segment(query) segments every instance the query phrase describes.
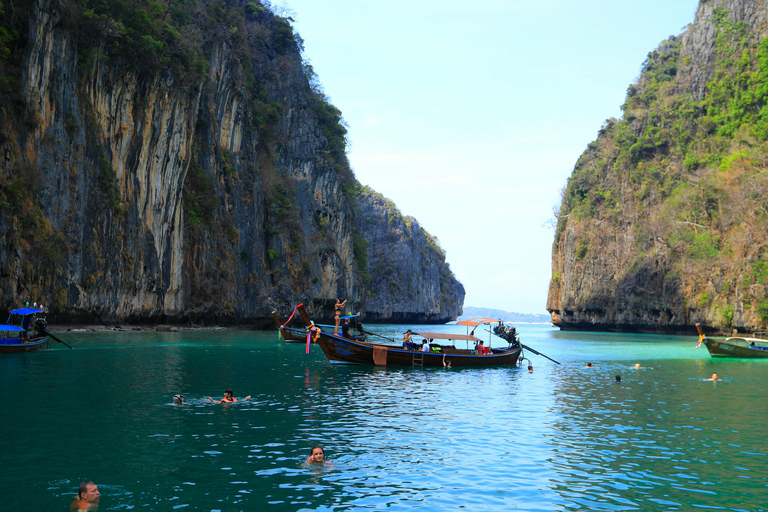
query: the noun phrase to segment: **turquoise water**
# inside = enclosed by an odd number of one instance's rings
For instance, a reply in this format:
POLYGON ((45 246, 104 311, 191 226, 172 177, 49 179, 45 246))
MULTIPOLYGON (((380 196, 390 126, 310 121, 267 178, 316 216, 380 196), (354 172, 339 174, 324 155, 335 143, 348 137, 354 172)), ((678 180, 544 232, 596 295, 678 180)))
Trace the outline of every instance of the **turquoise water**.
MULTIPOLYGON (((711 359, 703 347, 695 351, 696 338, 563 332, 541 325, 520 325, 522 342, 563 363, 558 365, 527 352, 535 373, 520 369, 428 369, 331 366, 316 346, 308 356, 300 344, 285 345, 272 332, 206 331, 175 333, 63 333, 58 336, 77 349, 57 348, 46 352, 0 356, 0 428, 3 433, 1 488, 6 510, 66 511, 81 480, 95 480, 102 493, 100 510, 216 511, 381 510, 766 510, 768 498, 767 384, 768 360, 711 359), (303 466, 311 445, 322 443, 332 463, 321 469, 303 466), (253 395, 253 400, 229 405, 209 404, 206 397, 220 398, 225 387, 233 387, 237 396, 253 395), (182 391, 190 405, 171 406, 171 397, 182 391), (722 382, 704 381, 716 371, 722 382)), ((386 336, 401 338, 402 326, 367 326, 386 336)), ((458 329, 450 326, 428 326, 427 331, 458 329)))

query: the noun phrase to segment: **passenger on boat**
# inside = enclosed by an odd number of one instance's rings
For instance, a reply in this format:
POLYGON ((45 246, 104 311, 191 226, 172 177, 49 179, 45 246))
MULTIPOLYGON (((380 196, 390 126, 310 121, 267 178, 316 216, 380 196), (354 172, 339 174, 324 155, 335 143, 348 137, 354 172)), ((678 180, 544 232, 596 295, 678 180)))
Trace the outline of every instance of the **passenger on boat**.
POLYGON ((346 305, 347 301, 345 299, 342 303, 338 298, 334 306, 335 310, 334 316, 335 322, 334 334, 338 336, 338 329, 340 325, 340 320, 343 309, 346 305))
POLYGON ((324 450, 322 446, 318 445, 311 448, 311 453, 306 462, 308 463, 321 464, 325 462, 324 450))
POLYGON ((76 512, 84 512, 97 510, 100 497, 97 485, 90 481, 85 481, 80 484, 78 492, 78 498, 73 501, 70 506, 70 510, 76 512))
MULTIPOLYGON (((211 402, 218 403, 231 403, 239 401, 234 397, 232 388, 229 388, 224 391, 224 398, 220 400, 216 401, 209 397, 208 398, 211 402)), ((251 395, 249 395, 243 399, 243 401, 251 399, 251 395)))
POLYGON ((352 339, 352 337, 350 334, 350 323, 349 319, 345 319, 343 324, 342 327, 342 337, 350 339, 352 339))
POLYGON ((484 346, 484 341, 479 341, 475 348, 476 348, 477 355, 489 355, 490 351, 489 352, 489 348, 484 346))
POLYGON ((430 346, 427 340, 425 339, 424 338, 421 350, 423 352, 430 352, 430 346))

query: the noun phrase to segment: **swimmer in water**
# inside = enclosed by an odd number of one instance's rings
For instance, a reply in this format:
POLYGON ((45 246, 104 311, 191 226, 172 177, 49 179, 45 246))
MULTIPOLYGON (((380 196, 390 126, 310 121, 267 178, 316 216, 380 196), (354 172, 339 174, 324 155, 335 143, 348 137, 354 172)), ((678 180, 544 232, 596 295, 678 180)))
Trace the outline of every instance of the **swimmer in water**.
POLYGON ((182 394, 175 394, 173 398, 173 403, 177 405, 181 405, 184 404, 184 398, 182 394))
POLYGON ((719 381, 722 380, 718 378, 718 374, 717 373, 713 373, 711 378, 705 380, 710 381, 719 381))
POLYGON ((641 369, 641 367, 639 363, 637 363, 634 365, 634 369, 641 369))
POLYGON ((97 485, 90 481, 85 481, 80 484, 78 492, 78 498, 73 501, 70 506, 70 510, 74 512, 86 512, 98 510, 98 507, 100 496, 97 485))
POLYGON ((590 362, 588 362, 586 366, 583 368, 591 368, 589 369, 593 368, 592 363, 590 362))
MULTIPOLYGON (((229 388, 224 391, 224 397, 220 400, 216 401, 209 397, 208 396, 209 401, 216 403, 231 403, 238 402, 237 398, 234 397, 233 389, 229 388)), ((242 400, 244 401, 248 400, 252 397, 249 395, 242 400)))
POLYGON ((317 445, 311 448, 311 453, 306 462, 314 464, 322 464, 326 462, 325 457, 323 446, 317 445))

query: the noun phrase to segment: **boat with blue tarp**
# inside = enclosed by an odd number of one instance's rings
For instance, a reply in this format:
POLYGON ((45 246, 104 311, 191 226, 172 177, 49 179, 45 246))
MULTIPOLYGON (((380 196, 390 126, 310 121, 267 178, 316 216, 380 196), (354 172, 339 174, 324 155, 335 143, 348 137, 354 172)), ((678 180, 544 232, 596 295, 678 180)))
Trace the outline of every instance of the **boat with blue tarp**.
POLYGON ((44 347, 48 341, 48 334, 45 330, 45 320, 37 315, 43 314, 43 309, 38 307, 25 307, 10 311, 6 325, 0 325, 0 353, 14 353, 35 351, 44 347))

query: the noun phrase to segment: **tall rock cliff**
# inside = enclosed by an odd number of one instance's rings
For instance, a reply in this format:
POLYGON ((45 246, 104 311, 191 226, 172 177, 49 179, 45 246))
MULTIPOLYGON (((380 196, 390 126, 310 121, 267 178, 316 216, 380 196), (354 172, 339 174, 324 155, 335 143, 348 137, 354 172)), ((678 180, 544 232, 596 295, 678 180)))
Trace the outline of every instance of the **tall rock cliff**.
POLYGON ((608 119, 578 161, 563 193, 553 248, 552 277, 547 305, 554 323, 565 329, 645 331, 693 334, 696 321, 714 332, 765 330, 768 325, 768 120, 768 8, 762 0, 701 0, 694 22, 679 37, 671 37, 648 55, 638 80, 628 88, 622 119, 608 119))
POLYGON ((414 218, 402 216, 394 204, 375 192, 365 189, 360 196, 360 205, 357 225, 366 238, 367 271, 364 280, 368 283, 365 302, 367 320, 372 322, 390 320, 400 323, 437 323, 461 314, 465 294, 463 286, 456 279, 445 260, 445 254, 436 239, 424 230, 414 218))
MULTIPOLYGON (((401 295, 367 281, 366 260, 378 259, 367 239, 382 234, 358 219, 366 200, 345 155, 346 130, 340 113, 317 88, 313 70, 301 60, 302 42, 286 18, 275 15, 267 2, 235 0, 193 0, 114 2, 106 0, 30 0, 0 3, 0 257, 1 306, 8 307, 25 301, 45 303, 50 310, 49 321, 184 322, 264 323, 274 309, 284 313, 303 300, 315 316, 330 315, 335 298, 347 298, 353 308, 366 310, 368 297, 374 296, 377 321, 400 320, 394 311, 443 322, 460 315, 463 289, 458 282, 441 280, 449 269, 443 258, 425 274, 400 274, 422 269, 400 261, 395 270, 398 279, 416 278, 442 308, 413 300, 406 310, 401 295)), ((390 252, 401 253, 401 238, 390 252)))

